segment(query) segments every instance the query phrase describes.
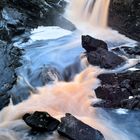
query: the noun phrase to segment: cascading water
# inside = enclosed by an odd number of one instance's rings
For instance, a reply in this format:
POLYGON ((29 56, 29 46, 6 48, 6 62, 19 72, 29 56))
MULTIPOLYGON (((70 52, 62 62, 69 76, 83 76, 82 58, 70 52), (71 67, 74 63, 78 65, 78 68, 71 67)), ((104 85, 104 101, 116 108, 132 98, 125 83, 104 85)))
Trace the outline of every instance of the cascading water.
POLYGON ((90 19, 91 24, 93 24, 93 26, 97 26, 105 28, 107 27, 108 18, 108 14, 109 8, 110 0, 97 0, 95 3, 95 5, 91 14, 90 19))
MULTIPOLYGON (((56 80, 52 85, 46 85, 46 86, 37 88, 38 94, 32 94, 29 99, 22 102, 17 105, 11 104, 0 112, 0 139, 13 140, 42 140, 40 136, 29 136, 29 129, 21 119, 24 114, 29 112, 40 111, 46 111, 55 118, 60 119, 66 113, 70 113, 91 126, 101 131, 105 137, 106 140, 139 140, 139 138, 134 135, 128 134, 133 130, 128 130, 133 127, 137 133, 137 124, 131 123, 134 118, 138 118, 139 114, 132 113, 132 118, 128 119, 129 120, 120 119, 123 120, 123 126, 120 124, 119 115, 114 109, 114 116, 116 115, 116 123, 113 123, 112 119, 113 117, 109 116, 107 112, 101 109, 96 109, 90 106, 92 103, 97 100, 93 90, 99 85, 99 80, 95 77, 99 74, 105 71, 97 67, 93 67, 89 66, 83 70, 82 66, 81 70, 82 70, 79 74, 75 76, 74 80, 70 82, 61 82, 56 80), (127 130, 125 127, 126 124, 127 130)), ((29 84, 33 84, 31 78, 34 73, 37 74, 39 68, 45 65, 54 65, 62 72, 67 67, 71 65, 75 59, 80 56, 81 52, 83 52, 80 42, 79 37, 81 35, 78 31, 78 38, 77 36, 77 32, 71 33, 73 32, 66 31, 56 27, 46 29, 42 27, 35 31, 30 35, 31 40, 24 44, 24 43, 19 45, 25 49, 25 53, 23 57, 23 66, 17 69, 17 75, 22 76, 28 80, 29 84), (56 32, 58 36, 56 38, 56 32), (59 36, 58 34, 62 34, 59 36)), ((107 26, 107 21, 108 9, 110 0, 86 0, 71 0, 71 20, 77 25, 86 22, 86 28, 89 24, 92 26, 98 25, 104 28, 107 26)), ((103 38, 109 42, 109 47, 112 41, 113 43, 113 47, 116 47, 116 39, 114 43, 114 40, 110 37, 114 36, 119 39, 118 45, 123 44, 133 41, 119 34, 116 35, 116 32, 110 35, 107 30, 107 35, 102 32, 97 35, 97 32, 92 35, 98 38, 103 38), (103 34, 103 37, 100 35, 103 34)), ((63 140, 56 132, 54 135, 47 137, 43 138, 43 140, 63 140)), ((130 114, 125 111, 123 113, 125 118, 130 117, 130 114)), ((38 80, 38 76, 37 78, 33 78, 36 83, 38 80)), ((83 64, 86 60, 82 60, 81 65, 83 66, 83 64)), ((72 74, 75 75, 75 74, 72 70, 72 74)), ((86 29, 87 34, 89 30, 86 29)), ((17 41, 15 45, 18 45, 17 41)), ((112 114, 112 111, 109 112, 112 114)), ((92 32, 90 29, 90 33, 92 32)))
POLYGON ((83 21, 89 23, 93 26, 95 27, 96 26, 100 27, 105 28, 107 27, 108 15, 110 0, 72 0, 71 2, 70 9, 73 9, 70 11, 72 11, 71 15, 71 19, 78 21, 83 21))

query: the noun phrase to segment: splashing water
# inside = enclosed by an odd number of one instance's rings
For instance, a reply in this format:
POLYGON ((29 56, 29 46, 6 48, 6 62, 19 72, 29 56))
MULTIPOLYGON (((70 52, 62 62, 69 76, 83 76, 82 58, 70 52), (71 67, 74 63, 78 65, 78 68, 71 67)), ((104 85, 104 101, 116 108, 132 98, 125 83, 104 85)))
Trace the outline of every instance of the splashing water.
MULTIPOLYGON (((65 83, 67 82, 57 82, 53 85, 49 86, 49 85, 44 86, 46 87, 38 88, 38 94, 31 95, 31 97, 27 100, 15 106, 11 105, 10 105, 2 110, 0 114, 0 127, 5 128, 10 127, 13 123, 13 126, 15 122, 17 125, 17 120, 20 120, 25 113, 30 112, 30 113, 36 111, 46 111, 50 114, 56 118, 60 120, 61 117, 66 113, 70 113, 91 126, 101 131, 104 135, 106 140, 119 140, 117 139, 125 140, 129 140, 126 135, 121 135, 121 131, 120 133, 119 130, 115 129, 114 128, 112 124, 107 124, 97 117, 96 111, 97 110, 90 106, 96 97, 93 91, 99 84, 99 80, 96 78, 98 74, 102 73, 105 70, 102 70, 97 67, 92 67, 90 66, 87 68, 75 77, 75 79, 71 82, 65 83), (120 135, 118 136, 117 134, 119 131, 120 135)), ((8 136, 7 133, 6 136, 8 136)))
MULTIPOLYGON (((0 140, 4 139, 11 140, 18 140, 20 139, 25 140, 29 140, 33 138, 22 137, 18 137, 13 130, 13 128, 19 131, 22 129, 21 124, 27 129, 27 127, 21 118, 26 113, 30 113, 36 111, 46 111, 55 118, 60 119, 66 113, 70 113, 75 116, 79 119, 102 132, 106 140, 139 140, 139 138, 136 138, 129 135, 124 126, 124 129, 119 128, 112 122, 112 118, 108 116, 105 111, 98 109, 93 108, 91 105, 93 102, 97 100, 93 90, 98 86, 100 82, 96 77, 101 73, 105 71, 95 67, 90 66, 74 77, 74 80, 70 82, 57 82, 52 85, 47 85, 43 87, 38 88, 38 94, 32 94, 29 99, 15 106, 11 104, 0 112, 0 140)), ((121 41, 125 43, 134 43, 133 41, 113 31, 108 32, 107 28, 107 23, 108 11, 110 0, 72 0, 71 3, 72 12, 70 12, 71 21, 73 21, 79 27, 83 22, 87 23, 85 27, 92 26, 98 26, 105 29, 97 30, 91 30, 91 28, 82 30, 83 32, 88 34, 92 32, 92 36, 102 39, 108 40, 109 42, 118 43, 122 44, 121 41)), ((29 64, 34 73, 39 66, 47 63, 49 60, 51 65, 55 60, 57 50, 58 59, 57 62, 60 66, 61 62, 63 66, 69 64, 75 56, 80 55, 81 51, 80 39, 78 38, 74 43, 72 39, 70 40, 70 36, 54 40, 54 42, 49 41, 44 37, 40 36, 39 32, 37 38, 40 41, 36 41, 36 37, 32 34, 31 39, 35 42, 31 46, 25 45, 26 52, 26 56, 31 57, 30 61, 31 65, 29 64), (65 39, 70 42, 67 42, 68 45, 63 45, 63 42, 65 39), (66 55, 69 50, 69 56, 66 55), (45 47, 42 45, 46 43, 45 47), (63 62, 65 56, 66 60, 63 62), (71 53, 70 50, 74 50, 71 53), (35 55, 39 53, 41 55, 35 55), (72 58, 72 53, 74 55, 72 58), (44 38, 44 42, 42 41, 44 38), (56 45, 55 43, 59 43, 56 45)), ((42 140, 62 140, 57 133, 54 137, 54 135, 49 138, 48 137, 42 140)), ((48 37, 48 27, 47 30, 43 36, 47 36, 47 39, 52 39, 48 37)), ((28 65, 24 65, 23 67, 28 68, 28 65)), ((20 72, 24 70, 21 66, 20 72)), ((132 117, 130 121, 137 117, 132 117)), ((67 31, 65 35, 70 34, 67 31)), ((125 126, 127 123, 125 121, 125 126)), ((41 32, 43 32, 43 28, 41 32)), ((37 138, 34 139, 37 140, 37 138)))
POLYGON ((101 28, 105 28, 107 27, 108 15, 110 0, 95 0, 97 1, 93 0, 72 0, 70 6, 71 12, 69 16, 70 16, 72 21, 83 21, 89 23, 93 26, 95 27, 96 26, 103 27, 101 28))

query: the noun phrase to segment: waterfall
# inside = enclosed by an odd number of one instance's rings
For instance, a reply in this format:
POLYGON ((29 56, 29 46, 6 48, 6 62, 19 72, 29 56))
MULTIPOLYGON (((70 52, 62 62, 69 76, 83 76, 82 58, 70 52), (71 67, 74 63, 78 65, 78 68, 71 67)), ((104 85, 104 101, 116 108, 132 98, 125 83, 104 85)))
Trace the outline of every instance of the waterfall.
POLYGON ((71 13, 69 13, 71 17, 71 19, 74 23, 77 22, 81 21, 84 22, 89 23, 93 26, 95 27, 97 26, 102 28, 106 28, 107 27, 108 15, 110 0, 79 0, 75 1, 77 0, 72 0, 70 4, 71 13))

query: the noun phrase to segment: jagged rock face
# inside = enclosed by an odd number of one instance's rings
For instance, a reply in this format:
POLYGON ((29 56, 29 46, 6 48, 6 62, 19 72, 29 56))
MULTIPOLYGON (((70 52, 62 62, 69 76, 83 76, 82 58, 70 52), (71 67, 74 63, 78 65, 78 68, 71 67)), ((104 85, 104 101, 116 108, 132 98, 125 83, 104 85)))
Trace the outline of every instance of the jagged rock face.
POLYGON ((19 63, 19 58, 21 54, 21 50, 11 45, 7 45, 6 43, 0 42, 0 59, 1 57, 0 62, 0 78, 1 82, 0 83, 0 92, 7 92, 11 87, 12 89, 12 87, 16 80, 15 69, 16 68, 19 66, 21 66, 20 61, 19 63))
POLYGON ((112 0, 110 6, 109 25, 111 26, 120 32, 124 34, 133 39, 140 41, 140 10, 140 1, 138 0, 112 0))
POLYGON ((90 36, 82 36, 82 47, 87 51, 86 54, 87 58, 89 63, 93 65, 100 66, 102 68, 111 69, 115 68, 125 62, 125 60, 112 52, 108 51, 107 45, 104 41, 93 38, 90 36))
POLYGON ((101 80, 101 86, 98 87, 95 91, 97 97, 102 99, 105 101, 102 101, 94 105, 94 106, 98 107, 100 106, 110 108, 118 108, 123 107, 121 108, 135 109, 139 108, 140 109, 139 101, 140 91, 140 72, 139 70, 137 71, 129 71, 124 73, 112 74, 102 74, 97 77, 101 80), (132 99, 129 99, 129 97, 132 97, 132 99))
POLYGON ((75 28, 75 26, 69 21, 63 17, 63 15, 64 9, 67 4, 64 0, 55 1, 55 0, 30 0, 12 0, 14 1, 8 0, 1 0, 0 5, 0 32, 1 34, 0 39, 7 41, 10 41, 14 36, 19 35, 23 33, 27 30, 27 31, 32 28, 35 28, 42 25, 47 26, 51 26, 55 25, 70 30, 74 30, 75 28))
POLYGON ((7 105, 8 105, 10 96, 9 95, 7 92, 12 88, 16 81, 16 77, 17 78, 15 73, 15 69, 20 66, 21 66, 20 61, 19 63, 19 58, 22 52, 21 51, 21 50, 15 47, 11 44, 12 45, 8 45, 4 42, 0 41, 0 109, 1 109, 7 105))
POLYGON ((66 137, 73 140, 105 140, 103 135, 97 130, 87 125, 81 121, 77 119, 73 116, 70 114, 66 114, 66 116, 62 118, 61 117, 61 122, 57 130, 58 130, 59 133, 65 137, 66 137))

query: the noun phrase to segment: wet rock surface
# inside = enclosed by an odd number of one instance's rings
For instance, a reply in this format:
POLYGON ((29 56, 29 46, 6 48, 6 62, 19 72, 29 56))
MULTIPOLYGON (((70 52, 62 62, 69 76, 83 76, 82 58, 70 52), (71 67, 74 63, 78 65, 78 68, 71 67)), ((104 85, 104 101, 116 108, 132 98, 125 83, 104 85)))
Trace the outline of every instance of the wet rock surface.
POLYGON ((37 111, 32 114, 27 113, 23 116, 23 120, 24 120, 26 124, 32 128, 32 131, 41 132, 51 132, 57 130, 59 134, 65 138, 71 139, 74 140, 105 140, 103 135, 97 130, 89 126, 76 118, 70 114, 67 113, 66 116, 61 118, 61 122, 60 122, 51 116, 46 112, 41 112, 37 111))
POLYGON ((9 104, 10 100, 10 96, 7 94, 1 94, 0 92, 0 110, 7 106, 9 104))
POLYGON ((140 41, 140 10, 140 1, 138 0, 112 0, 110 5, 109 20, 109 25, 123 34, 124 34, 129 37, 138 41, 140 41))
POLYGON ((106 43, 102 41, 91 37, 92 36, 86 35, 88 36, 82 36, 82 46, 87 52, 86 51, 87 58, 89 63, 96 66, 100 66, 102 68, 111 69, 115 68, 120 65, 124 63, 126 61, 121 57, 120 57, 107 49, 107 45, 106 43))
POLYGON ((112 51, 116 52, 117 54, 124 55, 127 57, 132 58, 136 58, 140 56, 140 44, 137 44, 137 45, 133 47, 123 46, 122 46, 118 48, 113 49, 112 51))
POLYGON ((139 104, 140 86, 140 71, 139 70, 135 71, 128 71, 123 73, 113 74, 102 74, 97 77, 101 80, 101 86, 98 87, 95 91, 97 97, 102 99, 104 100, 100 102, 95 104, 94 106, 99 106, 113 108, 118 108, 123 107, 121 108, 135 109, 139 108, 139 104), (131 99, 128 98, 132 97, 131 98, 131 99))
POLYGON ((32 114, 28 114, 28 113, 23 116, 23 120, 25 121, 27 125, 31 127, 33 130, 40 131, 52 131, 56 130, 60 122, 54 118, 50 116, 47 112, 39 112, 37 111, 32 114))
POLYGON ((105 140, 103 135, 97 130, 87 125, 81 121, 77 119, 73 116, 70 114, 66 114, 66 116, 62 118, 61 117, 61 122, 57 130, 58 130, 59 133, 64 136, 70 139, 75 140, 105 140))
MULTIPOLYGON (((30 90, 31 92, 29 85, 28 86, 26 82, 25 81, 23 86, 23 83, 19 85, 15 85, 15 89, 13 86, 18 80, 17 79, 16 68, 20 66, 21 66, 20 59, 21 53, 23 50, 18 48, 14 45, 13 47, 14 41, 18 41, 21 40, 25 42, 30 38, 28 38, 30 34, 30 30, 37 27, 41 25, 47 26, 51 25, 51 26, 55 25, 70 30, 74 30, 75 26, 69 21, 62 16, 62 15, 67 4, 67 2, 63 0, 54 1, 48 0, 20 0, 22 1, 16 0, 1 0, 0 3, 0 59, 0 92, 6 94, 11 95, 14 103, 15 104, 20 102, 28 97, 30 90), (19 93, 17 96, 16 94, 18 89, 19 93), (13 90, 9 92, 9 91, 12 87, 13 89, 13 90)), ((40 85, 36 86, 41 86, 46 84, 46 82, 53 80, 48 76, 49 77, 45 77, 47 69, 46 71, 45 68, 35 77, 40 76, 40 85)), ((60 77, 59 75, 58 80, 60 77)), ((55 74, 58 75, 58 73, 55 74)))
POLYGON ((1 109, 7 105, 8 105, 10 96, 8 93, 8 92, 13 86, 16 82, 16 78, 17 78, 15 71, 16 68, 22 65, 21 64, 19 61, 20 55, 21 57, 22 52, 19 48, 15 47, 11 44, 8 45, 6 42, 0 41, 0 109, 1 109))
POLYGON ((75 28, 75 26, 69 21, 62 16, 62 14, 67 3, 63 0, 57 2, 44 0, 39 0, 41 1, 35 0, 20 0, 22 1, 14 0, 13 1, 7 0, 2 0, 0 3, 0 32, 1 34, 0 39, 8 41, 10 41, 14 36, 22 34, 26 31, 30 30, 29 29, 38 27, 40 25, 49 26, 49 25, 53 26, 54 25, 59 26, 66 29, 70 30, 74 30, 75 28))

